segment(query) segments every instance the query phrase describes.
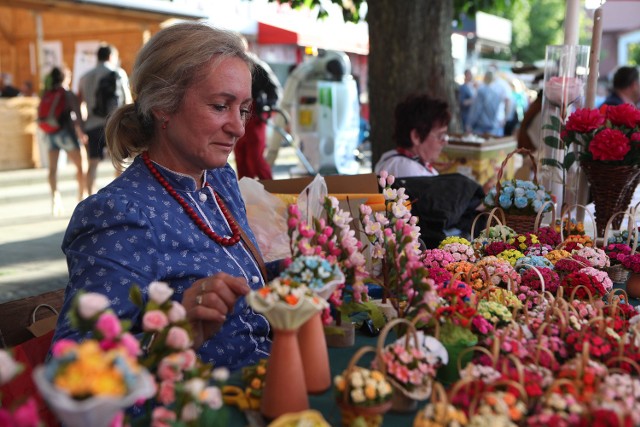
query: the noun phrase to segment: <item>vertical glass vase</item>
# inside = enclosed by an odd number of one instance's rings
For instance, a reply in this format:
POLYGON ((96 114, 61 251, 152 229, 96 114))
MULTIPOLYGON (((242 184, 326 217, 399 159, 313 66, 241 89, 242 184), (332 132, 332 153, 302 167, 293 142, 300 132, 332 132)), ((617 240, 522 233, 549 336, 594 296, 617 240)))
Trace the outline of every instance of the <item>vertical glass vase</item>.
POLYGON ((589 46, 575 45, 550 45, 546 47, 543 94, 541 139, 538 144, 539 183, 545 186, 555 197, 556 202, 559 207, 576 205, 579 192, 579 170, 576 161, 569 167, 568 162, 573 158, 577 160, 578 156, 577 147, 566 147, 560 136, 567 119, 575 109, 583 108, 586 100, 588 74, 589 46))

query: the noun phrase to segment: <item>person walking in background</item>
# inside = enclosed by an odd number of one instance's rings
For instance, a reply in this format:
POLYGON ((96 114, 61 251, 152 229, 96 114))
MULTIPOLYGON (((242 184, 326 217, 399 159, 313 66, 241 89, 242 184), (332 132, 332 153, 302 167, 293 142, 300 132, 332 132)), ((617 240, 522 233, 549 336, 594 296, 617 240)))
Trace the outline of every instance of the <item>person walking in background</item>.
POLYGON ((69 71, 54 67, 47 77, 45 85, 45 91, 42 96, 38 110, 39 122, 46 121, 50 123, 39 125, 44 131, 48 145, 48 165, 49 169, 48 178, 51 191, 52 203, 52 214, 57 217, 64 213, 61 196, 57 187, 57 172, 60 149, 65 150, 68 157, 76 167, 76 177, 78 184, 78 202, 84 198, 85 184, 82 166, 81 143, 86 143, 87 136, 82 129, 83 125, 79 102, 75 94, 68 89, 71 78, 69 71))
POLYGON ((105 125, 108 115, 119 106, 133 102, 129 86, 128 76, 124 70, 118 66, 118 52, 115 46, 104 44, 99 47, 97 53, 98 65, 81 77, 80 84, 79 99, 86 104, 87 117, 85 123, 85 131, 88 137, 88 165, 86 186, 89 195, 95 194, 95 183, 99 162, 104 159, 106 146, 105 133, 105 125))
POLYGON ((0 98, 7 98, 16 97, 21 95, 20 90, 11 84, 11 76, 7 73, 0 73, 0 98))
POLYGON ((235 159, 238 178, 245 177, 263 179, 272 179, 272 169, 263 154, 266 148, 267 128, 267 121, 272 110, 282 95, 282 86, 270 66, 249 51, 247 53, 254 61, 256 65, 252 80, 252 94, 253 100, 251 117, 246 125, 244 136, 238 140, 234 148, 235 159))
POLYGON ((473 76, 471 70, 467 69, 464 73, 464 82, 459 88, 458 96, 458 100, 460 108, 461 119, 463 124, 464 129, 466 129, 468 124, 471 107, 473 103, 476 92, 475 83, 474 85, 473 76))
POLYGON ((506 114, 506 110, 508 110, 508 95, 499 82, 495 81, 494 71, 486 71, 484 78, 484 84, 480 86, 472 105, 467 126, 466 131, 481 135, 489 134, 493 136, 503 136, 506 114))
POLYGON ((625 66, 621 66, 615 73, 613 79, 613 92, 604 100, 604 105, 620 105, 626 103, 631 104, 635 106, 640 100, 640 86, 639 73, 637 67, 625 66))

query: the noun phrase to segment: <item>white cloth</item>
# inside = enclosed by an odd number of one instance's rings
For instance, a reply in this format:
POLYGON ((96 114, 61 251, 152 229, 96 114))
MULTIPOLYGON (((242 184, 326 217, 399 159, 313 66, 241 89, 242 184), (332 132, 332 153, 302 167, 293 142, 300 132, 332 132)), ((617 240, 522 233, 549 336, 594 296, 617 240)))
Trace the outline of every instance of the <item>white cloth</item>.
POLYGON ((438 172, 434 168, 428 169, 423 163, 418 160, 414 160, 405 156, 401 155, 394 149, 384 153, 374 167, 374 171, 377 175, 383 170, 387 171, 387 172, 395 177, 433 176, 437 176, 438 172))

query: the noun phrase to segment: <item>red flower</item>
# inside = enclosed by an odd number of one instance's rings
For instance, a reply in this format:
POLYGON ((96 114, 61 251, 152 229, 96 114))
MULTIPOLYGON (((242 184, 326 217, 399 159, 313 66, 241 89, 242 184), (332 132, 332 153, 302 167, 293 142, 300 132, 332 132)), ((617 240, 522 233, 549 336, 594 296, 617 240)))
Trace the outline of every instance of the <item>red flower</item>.
POLYGON ((628 128, 634 128, 640 121, 640 111, 630 104, 626 104, 616 105, 618 106, 611 106, 606 109, 606 119, 610 121, 613 126, 624 126, 628 128))
POLYGON ((589 150, 592 155, 594 160, 614 160, 624 160, 625 155, 630 151, 631 147, 629 140, 621 130, 607 128, 597 133, 589 145, 589 150))
POLYGON ((597 110, 593 110, 585 108, 583 109, 577 109, 568 119, 566 123, 566 130, 569 131, 584 133, 592 131, 603 125, 605 121, 605 117, 597 110))

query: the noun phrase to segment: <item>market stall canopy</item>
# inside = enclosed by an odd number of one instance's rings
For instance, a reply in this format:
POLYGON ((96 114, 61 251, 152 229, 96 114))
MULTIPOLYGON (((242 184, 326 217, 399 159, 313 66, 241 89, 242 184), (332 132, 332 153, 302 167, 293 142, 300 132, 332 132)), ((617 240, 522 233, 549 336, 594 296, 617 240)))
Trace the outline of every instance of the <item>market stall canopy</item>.
POLYGON ((257 43, 262 44, 294 44, 300 46, 309 46, 329 50, 336 50, 354 53, 363 55, 367 55, 369 51, 368 29, 366 25, 346 23, 332 25, 331 29, 316 23, 309 25, 308 21, 303 24, 288 20, 288 22, 280 22, 272 21, 268 22, 258 21, 257 43))
POLYGON ((176 2, 160 0, 31 0, 3 0, 1 6, 28 9, 33 11, 62 13, 72 15, 94 16, 140 22, 138 23, 151 22, 156 23, 170 18, 194 20, 207 18, 206 14, 184 2, 176 2))

